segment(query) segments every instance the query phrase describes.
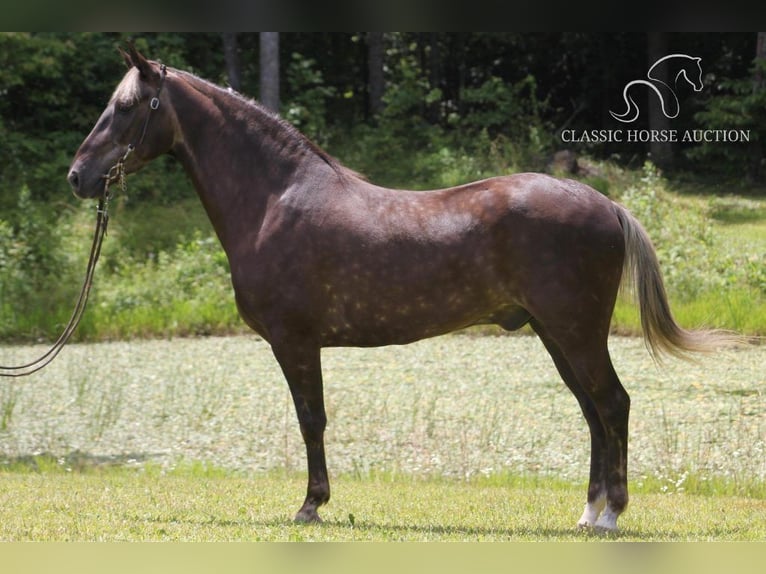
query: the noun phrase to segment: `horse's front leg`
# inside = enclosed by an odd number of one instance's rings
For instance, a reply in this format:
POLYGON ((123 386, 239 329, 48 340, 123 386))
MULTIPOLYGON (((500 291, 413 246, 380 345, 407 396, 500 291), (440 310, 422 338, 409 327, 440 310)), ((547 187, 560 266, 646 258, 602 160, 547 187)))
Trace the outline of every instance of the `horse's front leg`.
POLYGON ((295 517, 295 522, 322 522, 316 509, 330 499, 330 489, 326 466, 323 437, 326 421, 323 397, 323 389, 319 346, 291 340, 272 344, 273 352, 281 367, 289 386, 296 410, 307 453, 308 475, 308 483, 306 499, 295 517))

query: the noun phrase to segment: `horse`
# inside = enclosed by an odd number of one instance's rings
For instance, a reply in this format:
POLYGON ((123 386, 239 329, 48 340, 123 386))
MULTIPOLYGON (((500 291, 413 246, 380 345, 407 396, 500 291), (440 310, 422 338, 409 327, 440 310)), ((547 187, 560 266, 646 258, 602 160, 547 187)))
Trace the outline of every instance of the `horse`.
POLYGON ((626 84, 623 90, 623 98, 626 105, 626 111, 622 113, 610 112, 613 118, 624 123, 630 123, 636 120, 640 114, 638 105, 630 94, 634 90, 634 86, 642 85, 647 87, 657 96, 663 115, 669 119, 676 118, 680 112, 680 105, 674 89, 660 78, 673 78, 673 86, 677 88, 679 82, 682 77, 696 92, 703 90, 701 58, 682 54, 671 54, 657 60, 649 69, 647 73, 648 80, 641 79, 632 81, 626 84))
POLYGON ((479 324, 495 324, 510 332, 528 324, 542 341, 563 380, 578 402, 590 431, 591 461, 585 508, 578 526, 613 531, 628 502, 627 475, 629 398, 612 365, 607 344, 614 304, 622 281, 635 286, 645 340, 652 354, 681 355, 714 349, 719 342, 714 331, 691 331, 678 326, 671 313, 654 249, 643 227, 626 209, 583 183, 536 173, 517 173, 432 191, 389 189, 374 184, 339 162, 277 115, 254 101, 184 71, 149 60, 132 46, 121 52, 128 69, 96 123, 75 154, 67 178, 77 198, 100 198, 119 172, 132 173, 164 153, 175 157, 191 180, 227 256, 237 309, 245 323, 268 343, 289 387, 306 450, 308 478, 305 500, 295 516, 295 522, 321 522, 317 509, 331 498, 323 441, 326 422, 320 354, 323 347, 400 345, 479 324))

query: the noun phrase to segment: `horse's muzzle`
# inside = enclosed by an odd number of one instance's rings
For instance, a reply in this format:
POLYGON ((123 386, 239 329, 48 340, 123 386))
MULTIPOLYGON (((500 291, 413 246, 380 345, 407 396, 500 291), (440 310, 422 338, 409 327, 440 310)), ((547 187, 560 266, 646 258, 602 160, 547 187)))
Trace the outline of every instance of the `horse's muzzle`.
POLYGON ((80 179, 79 174, 76 169, 71 169, 67 177, 67 180, 72 188, 75 194, 77 194, 79 190, 80 184, 80 179))
POLYGON ((78 165, 74 165, 69 171, 67 176, 67 180, 75 196, 81 199, 87 199, 97 197, 103 194, 105 186, 105 179, 103 176, 89 177, 87 173, 77 169, 78 165))

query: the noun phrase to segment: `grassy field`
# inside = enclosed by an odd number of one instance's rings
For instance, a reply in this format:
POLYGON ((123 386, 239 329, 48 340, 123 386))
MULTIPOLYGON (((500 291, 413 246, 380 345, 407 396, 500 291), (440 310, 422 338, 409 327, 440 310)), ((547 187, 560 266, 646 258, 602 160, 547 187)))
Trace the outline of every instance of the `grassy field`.
POLYGON ((114 469, 82 473, 48 469, 38 473, 2 473, 0 540, 11 541, 37 540, 86 541, 544 541, 620 540, 625 541, 754 541, 766 539, 766 500, 746 497, 684 495, 637 491, 618 533, 602 534, 573 527, 583 501, 584 485, 562 484, 553 479, 514 478, 462 481, 383 476, 359 477, 344 475, 334 477, 334 499, 325 510, 323 525, 296 525, 290 521, 305 485, 303 474, 271 472, 246 477, 193 465, 165 474, 156 469, 140 470, 114 469))
MULTIPOLYGON (((321 526, 295 526, 289 521, 302 500, 305 485, 303 447, 287 389, 267 344, 253 336, 72 345, 48 370, 30 379, 0 385, 0 540, 496 540, 586 540, 602 538, 573 528, 584 501, 589 442, 584 421, 537 339, 525 336, 507 337, 452 335, 401 347, 327 350, 323 355, 329 424, 326 438, 333 493, 321 526)), ((615 365, 632 397, 630 460, 631 506, 621 521, 622 531, 608 540, 763 540, 766 536, 766 405, 763 394, 766 348, 760 346, 703 357, 699 363, 670 362, 661 369, 652 363, 639 339, 613 337, 611 347, 615 365)), ((0 363, 35 354, 39 347, 0 347, 0 363)))

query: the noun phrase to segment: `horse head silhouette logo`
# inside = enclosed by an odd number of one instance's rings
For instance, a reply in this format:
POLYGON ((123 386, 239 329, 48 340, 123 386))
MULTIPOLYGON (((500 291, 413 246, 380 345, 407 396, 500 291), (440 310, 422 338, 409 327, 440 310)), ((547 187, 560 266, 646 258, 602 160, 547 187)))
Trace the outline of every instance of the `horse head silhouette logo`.
POLYGON ((625 113, 617 113, 610 110, 612 117, 621 122, 628 123, 635 121, 639 116, 640 112, 639 107, 631 95, 639 85, 646 86, 655 93, 659 100, 663 114, 670 119, 677 117, 680 111, 680 105, 675 90, 681 77, 691 85, 696 93, 703 89, 702 77, 701 58, 682 54, 671 54, 657 60, 649 69, 647 73, 648 80, 641 79, 628 82, 623 91, 623 98, 627 107, 625 113), (673 79, 673 87, 657 78, 659 76, 673 79), (661 71, 667 71, 666 75, 662 75, 661 71))

